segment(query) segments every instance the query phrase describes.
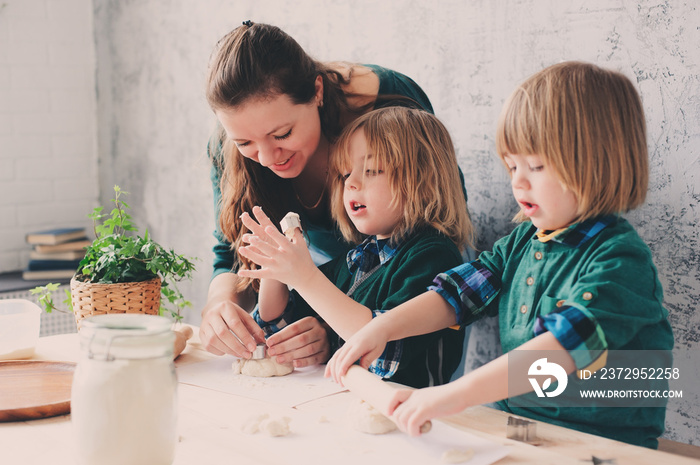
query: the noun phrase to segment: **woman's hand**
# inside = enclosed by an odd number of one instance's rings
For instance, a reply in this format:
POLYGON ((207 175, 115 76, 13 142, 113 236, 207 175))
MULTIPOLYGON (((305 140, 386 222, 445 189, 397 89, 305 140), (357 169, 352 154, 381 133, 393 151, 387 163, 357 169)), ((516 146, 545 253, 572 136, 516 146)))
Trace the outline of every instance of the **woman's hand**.
POLYGON ((264 342, 264 334, 262 330, 244 308, 244 306, 254 306, 254 294, 250 292, 237 293, 235 289, 238 282, 238 276, 233 273, 223 273, 214 277, 210 283, 207 303, 202 312, 202 321, 200 325, 199 338, 204 348, 208 351, 216 355, 228 354, 249 359, 258 342, 264 342))
POLYGON ((264 213, 260 207, 253 207, 253 213, 257 222, 246 213, 241 216, 242 223, 251 230, 252 234, 244 234, 243 239, 249 246, 239 247, 238 253, 262 267, 256 270, 240 270, 239 275, 243 277, 266 279, 264 278, 274 279, 293 287, 298 287, 309 281, 317 269, 312 259, 302 233, 299 229, 295 229, 294 234, 291 240, 282 234, 264 213))
POLYGON ((293 363, 294 367, 298 368, 315 365, 326 362, 330 355, 330 347, 326 328, 315 317, 306 317, 287 326, 267 339, 268 354, 276 359, 277 363, 293 363))
POLYGON ((202 313, 202 320, 199 332, 200 341, 206 350, 216 355, 228 354, 243 358, 250 358, 258 342, 263 343, 265 339, 263 331, 245 309, 230 300, 208 302, 202 313))
POLYGON ((365 369, 369 368, 370 364, 382 354, 388 341, 388 337, 380 321, 381 316, 378 316, 364 326, 348 339, 344 344, 333 356, 326 366, 325 377, 332 377, 335 382, 342 385, 341 378, 354 363, 359 360, 359 365, 365 369))

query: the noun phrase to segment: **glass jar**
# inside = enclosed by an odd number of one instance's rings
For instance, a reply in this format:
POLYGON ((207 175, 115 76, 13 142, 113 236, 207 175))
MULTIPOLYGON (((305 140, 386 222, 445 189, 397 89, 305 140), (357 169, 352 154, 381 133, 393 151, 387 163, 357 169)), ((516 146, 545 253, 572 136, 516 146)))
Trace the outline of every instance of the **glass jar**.
POLYGON ((108 314, 86 318, 82 321, 80 333, 81 356, 74 375, 71 396, 71 413, 78 463, 86 465, 169 465, 173 462, 176 442, 177 384, 173 359, 174 333, 171 329, 171 321, 164 317, 150 315, 108 314))

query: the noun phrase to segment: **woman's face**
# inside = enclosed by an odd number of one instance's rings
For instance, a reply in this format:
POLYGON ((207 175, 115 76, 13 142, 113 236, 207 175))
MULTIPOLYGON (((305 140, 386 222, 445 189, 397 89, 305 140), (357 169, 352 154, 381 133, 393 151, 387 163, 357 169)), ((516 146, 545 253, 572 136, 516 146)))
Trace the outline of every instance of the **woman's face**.
POLYGON ((252 99, 234 108, 218 110, 216 114, 228 137, 236 145, 243 156, 252 160, 271 170, 281 178, 296 178, 305 168, 308 161, 318 148, 321 135, 321 126, 318 108, 318 97, 307 104, 294 104, 285 93, 268 99, 252 99))

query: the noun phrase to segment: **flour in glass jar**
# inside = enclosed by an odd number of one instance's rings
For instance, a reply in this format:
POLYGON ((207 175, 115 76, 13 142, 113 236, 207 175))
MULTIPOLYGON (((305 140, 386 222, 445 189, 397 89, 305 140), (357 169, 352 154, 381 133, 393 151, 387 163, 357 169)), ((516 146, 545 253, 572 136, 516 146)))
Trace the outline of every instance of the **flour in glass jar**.
POLYGON ((168 465, 173 463, 177 436, 176 427, 176 380, 172 356, 173 339, 169 331, 152 334, 145 331, 135 337, 122 327, 115 330, 120 332, 119 338, 105 337, 107 358, 100 354, 100 345, 90 338, 86 344, 91 345, 79 362, 74 376, 71 400, 71 412, 78 463, 86 465, 168 465), (90 350, 97 347, 97 356, 90 350))

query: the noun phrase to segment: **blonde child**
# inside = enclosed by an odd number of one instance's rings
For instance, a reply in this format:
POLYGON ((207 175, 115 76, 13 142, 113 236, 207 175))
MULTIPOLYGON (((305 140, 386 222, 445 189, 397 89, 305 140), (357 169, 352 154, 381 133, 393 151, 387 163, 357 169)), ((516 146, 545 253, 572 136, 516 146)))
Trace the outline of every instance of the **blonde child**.
MULTIPOLYGON (((331 345, 332 351, 375 317, 418 295, 440 270, 463 263, 459 250, 471 242, 472 227, 467 211, 454 150, 449 133, 436 117, 424 111, 400 107, 375 110, 360 117, 347 127, 339 139, 333 155, 330 175, 332 180, 332 213, 345 239, 358 245, 347 253, 317 268, 312 261, 302 233, 298 228, 291 241, 281 234, 258 206, 252 210, 258 223, 247 214, 242 215, 242 222, 253 232, 243 237, 248 246, 239 249, 239 253, 261 266, 256 270, 239 270, 240 276, 261 279, 259 305, 254 317, 268 334, 310 314, 319 317, 331 328, 331 345)), ((447 383, 460 361, 463 335, 461 331, 443 330, 433 333, 391 343, 370 369, 380 376, 415 387, 447 383)))
MULTIPOLYGON (((325 373, 337 380, 358 358, 363 366, 375 358, 387 341, 418 335, 457 324, 466 325, 484 316, 498 314, 501 342, 505 355, 444 386, 414 391, 400 390, 390 408, 401 428, 415 435, 425 420, 459 412, 472 405, 496 402, 505 411, 652 448, 664 429, 664 408, 552 407, 516 407, 512 397, 534 390, 532 385, 509 390, 508 353, 514 349, 554 352, 568 375, 578 368, 594 371, 604 365, 608 350, 672 350, 673 336, 662 301, 662 290, 649 249, 621 214, 644 203, 648 174, 645 122, 641 101, 631 82, 620 74, 587 63, 569 62, 549 67, 531 77, 515 90, 505 105, 500 118, 495 149, 510 172, 513 194, 520 208, 516 229, 475 260, 438 275, 427 292, 373 321, 356 334, 330 360, 325 373)), ((569 375, 568 384, 584 382, 569 375)))

